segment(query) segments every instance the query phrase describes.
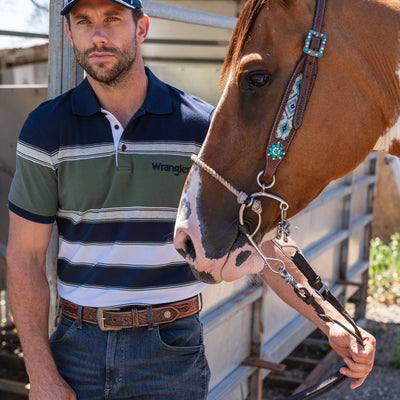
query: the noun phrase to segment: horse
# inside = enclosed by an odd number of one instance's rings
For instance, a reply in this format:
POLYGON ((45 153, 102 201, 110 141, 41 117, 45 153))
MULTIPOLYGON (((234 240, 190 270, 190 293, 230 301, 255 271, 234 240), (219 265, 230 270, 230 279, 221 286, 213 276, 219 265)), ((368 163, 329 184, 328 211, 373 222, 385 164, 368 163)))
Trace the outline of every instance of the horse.
POLYGON ((236 280, 247 274, 257 274, 266 265, 252 243, 258 246, 272 239, 277 225, 284 233, 286 220, 305 208, 331 181, 344 176, 357 167, 374 148, 400 157, 400 0, 327 0, 323 20, 317 30, 310 30, 317 17, 315 10, 320 0, 248 0, 241 12, 229 44, 221 76, 222 93, 214 114, 205 140, 190 172, 183 191, 176 221, 174 239, 175 247, 190 265, 196 278, 208 283, 236 280), (246 194, 259 193, 259 197, 246 194))

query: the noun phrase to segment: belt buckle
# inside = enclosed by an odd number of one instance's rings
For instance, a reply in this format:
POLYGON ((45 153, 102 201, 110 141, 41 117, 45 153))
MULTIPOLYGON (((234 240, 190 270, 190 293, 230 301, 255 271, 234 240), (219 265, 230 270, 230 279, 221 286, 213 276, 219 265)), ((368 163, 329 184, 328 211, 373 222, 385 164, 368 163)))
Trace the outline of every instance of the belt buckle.
POLYGON ((116 311, 120 310, 116 308, 98 307, 96 313, 96 317, 98 326, 100 330, 104 332, 113 331, 119 331, 123 329, 122 327, 105 327, 104 322, 105 318, 104 315, 104 311, 116 311))

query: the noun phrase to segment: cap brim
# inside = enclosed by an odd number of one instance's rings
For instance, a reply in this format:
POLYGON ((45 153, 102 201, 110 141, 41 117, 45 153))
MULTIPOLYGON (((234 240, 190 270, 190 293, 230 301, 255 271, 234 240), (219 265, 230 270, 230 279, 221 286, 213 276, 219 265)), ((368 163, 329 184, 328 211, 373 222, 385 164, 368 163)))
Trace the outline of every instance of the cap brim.
MULTIPOLYGON (((143 8, 143 4, 142 4, 141 0, 129 0, 130 2, 122 0, 109 0, 124 7, 132 9, 139 9, 143 8)), ((60 13, 60 14, 64 16, 70 12, 71 8, 80 0, 74 0, 64 7, 60 13)))
POLYGON ((76 0, 71 2, 66 6, 64 7, 60 13, 60 14, 64 16, 64 15, 68 14, 70 10, 79 0, 76 0))

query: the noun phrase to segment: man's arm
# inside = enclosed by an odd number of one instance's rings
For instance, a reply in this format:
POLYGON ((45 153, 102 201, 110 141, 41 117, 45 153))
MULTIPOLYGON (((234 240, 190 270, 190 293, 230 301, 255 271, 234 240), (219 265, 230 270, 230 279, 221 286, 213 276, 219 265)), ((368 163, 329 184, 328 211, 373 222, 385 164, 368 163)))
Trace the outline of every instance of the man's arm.
MULTIPOLYGON (((364 381, 372 369, 374 360, 376 342, 374 337, 367 332, 361 329, 364 345, 364 349, 357 343, 356 339, 337 324, 322 321, 315 312, 313 307, 304 303, 295 293, 292 286, 286 284, 279 274, 274 273, 266 266, 260 274, 277 294, 281 298, 289 305, 295 309, 311 321, 327 335, 331 346, 345 361, 347 368, 341 368, 340 372, 347 376, 355 379, 350 386, 353 389, 360 386, 364 381)), ((298 283, 303 285, 310 290, 310 293, 314 293, 303 274, 299 271, 292 261, 283 254, 272 242, 269 241, 262 244, 262 249, 264 253, 271 257, 275 257, 283 260, 287 270, 294 278, 298 283)), ((329 315, 348 326, 350 330, 354 330, 341 314, 332 306, 315 294, 315 298, 325 311, 329 315)), ((282 264, 271 260, 270 263, 277 271, 282 264)))
POLYGON ((14 213, 10 211, 10 225, 7 252, 7 288, 10 305, 24 353, 24 358, 31 385, 30 400, 75 400, 76 396, 72 390, 64 381, 59 374, 51 353, 48 337, 48 315, 50 295, 46 274, 46 253, 52 230, 53 225, 35 223, 20 217, 14 213))

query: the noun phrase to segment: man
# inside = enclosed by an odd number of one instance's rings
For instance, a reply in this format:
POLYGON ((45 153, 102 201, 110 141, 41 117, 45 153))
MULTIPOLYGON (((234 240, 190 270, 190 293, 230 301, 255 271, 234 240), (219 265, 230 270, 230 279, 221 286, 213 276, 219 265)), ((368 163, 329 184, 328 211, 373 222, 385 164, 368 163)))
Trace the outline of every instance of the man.
MULTIPOLYGON (((56 99, 43 104, 29 116, 21 132, 17 150, 17 170, 9 196, 10 230, 7 252, 9 299, 24 351, 24 357, 31 384, 30 400, 118 399, 179 400, 206 399, 210 371, 205 360, 201 325, 198 318, 198 295, 204 286, 195 279, 173 248, 172 235, 176 209, 185 177, 190 165, 190 155, 203 140, 213 111, 212 107, 161 82, 143 65, 140 45, 145 40, 149 25, 148 17, 142 14, 140 0, 66 0, 62 14, 68 16, 65 28, 78 60, 87 73, 87 79, 75 89, 56 99), (60 233, 58 262, 58 291, 62 300, 62 318, 55 334, 48 340, 49 291, 45 273, 45 257, 54 219, 60 233)), ((336 350, 348 359, 346 373, 356 379, 354 386, 361 384, 372 366, 374 343, 365 352, 341 333, 321 326, 330 337, 336 350)), ((267 277, 268 281, 286 301, 313 320, 314 314, 287 295, 287 288, 267 277)))
POLYGON ((25 362, 31 385, 30 400, 115 399, 206 399, 210 371, 205 358, 201 325, 198 316, 200 306, 198 296, 204 285, 194 278, 189 268, 173 248, 172 236, 177 206, 184 181, 191 164, 190 154, 197 152, 205 136, 213 110, 211 106, 161 82, 144 66, 140 46, 145 39, 149 28, 149 18, 143 14, 141 0, 68 0, 62 12, 67 18, 65 29, 78 61, 86 71, 88 77, 77 88, 40 106, 30 114, 20 134, 17 153, 17 169, 9 197, 10 229, 7 253, 9 299, 24 351, 25 362), (45 274, 45 257, 54 219, 59 229, 58 291, 62 301, 62 317, 55 334, 48 340, 48 321, 49 292, 45 274))

